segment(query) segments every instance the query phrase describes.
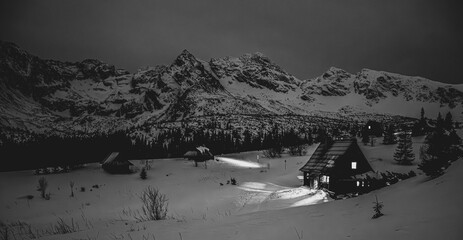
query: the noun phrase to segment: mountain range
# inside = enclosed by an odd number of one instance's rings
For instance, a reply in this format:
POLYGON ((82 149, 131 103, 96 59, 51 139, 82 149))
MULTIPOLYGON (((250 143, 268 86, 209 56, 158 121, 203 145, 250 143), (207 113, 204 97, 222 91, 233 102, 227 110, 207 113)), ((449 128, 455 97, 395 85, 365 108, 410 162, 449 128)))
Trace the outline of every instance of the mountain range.
POLYGON ((144 68, 132 73, 94 59, 87 59, 80 62, 66 62, 42 59, 29 53, 11 42, 0 42, 0 129, 11 131, 19 130, 37 132, 71 132, 79 130, 94 131, 123 128, 137 129, 186 122, 199 122, 201 118, 233 119, 237 122, 266 116, 275 119, 292 116, 306 122, 314 118, 320 119, 339 120, 353 119, 361 121, 378 118, 409 117, 418 118, 422 107, 428 118, 435 118, 440 111, 443 115, 450 110, 456 120, 463 121, 463 84, 453 85, 422 78, 366 69, 354 74, 332 67, 318 77, 301 80, 289 73, 261 53, 246 54, 240 57, 226 57, 202 61, 186 50, 182 51, 171 64, 144 68))

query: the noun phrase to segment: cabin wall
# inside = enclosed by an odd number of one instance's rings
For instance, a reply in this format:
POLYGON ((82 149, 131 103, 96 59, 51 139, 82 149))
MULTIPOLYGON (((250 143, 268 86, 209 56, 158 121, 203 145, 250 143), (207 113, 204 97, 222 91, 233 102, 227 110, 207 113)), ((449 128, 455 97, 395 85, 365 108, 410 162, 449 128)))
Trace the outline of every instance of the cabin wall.
POLYGON ((335 160, 334 166, 323 173, 315 172, 304 172, 304 185, 314 188, 315 186, 319 188, 326 188, 331 191, 338 193, 361 192, 364 188, 368 187, 368 183, 361 180, 352 179, 353 176, 362 174, 373 170, 360 149, 358 145, 354 142, 349 146, 341 156, 335 160), (355 169, 352 168, 352 162, 356 163, 355 169), (322 178, 326 179, 327 176, 330 179, 323 181, 322 178))
POLYGON ((359 192, 369 184, 361 180, 352 179, 352 175, 353 176, 365 173, 371 171, 372 169, 370 165, 358 146, 352 145, 341 158, 337 159, 335 166, 330 173, 330 186, 329 190, 340 194, 345 193, 355 192, 359 192), (352 162, 356 162, 356 169, 352 169, 352 162))
POLYGON ((343 178, 349 178, 352 176, 364 173, 372 170, 371 167, 361 151, 358 147, 350 147, 347 151, 341 158, 337 159, 335 166, 332 170, 330 174, 342 179, 343 178), (352 169, 352 162, 356 162, 356 169, 352 169))

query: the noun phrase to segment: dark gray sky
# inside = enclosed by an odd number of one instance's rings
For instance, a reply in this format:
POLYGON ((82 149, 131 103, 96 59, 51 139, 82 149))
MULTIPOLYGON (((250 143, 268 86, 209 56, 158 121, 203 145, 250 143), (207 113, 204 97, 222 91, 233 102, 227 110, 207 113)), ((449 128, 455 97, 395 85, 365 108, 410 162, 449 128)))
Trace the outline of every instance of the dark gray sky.
POLYGON ((417 75, 448 83, 463 83, 463 21, 459 1, 447 0, 253 0, 171 0, 167 1, 91 0, 44 0, 28 1, 16 0, 0 2, 0 39, 14 42, 39 57, 70 61, 78 61, 88 58, 96 58, 134 72, 138 67, 170 64, 183 49, 187 49, 201 59, 208 60, 213 57, 238 56, 250 52, 262 52, 289 72, 302 80, 320 75, 332 65, 354 73, 363 68, 388 71, 411 75, 417 75))

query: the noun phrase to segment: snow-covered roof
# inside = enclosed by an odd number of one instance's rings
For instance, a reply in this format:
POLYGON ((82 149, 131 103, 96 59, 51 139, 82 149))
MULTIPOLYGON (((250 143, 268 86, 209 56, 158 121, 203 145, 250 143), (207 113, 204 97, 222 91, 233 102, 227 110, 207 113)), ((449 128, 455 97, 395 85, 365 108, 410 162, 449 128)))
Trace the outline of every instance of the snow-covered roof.
POLYGON ((107 158, 103 161, 102 165, 118 165, 125 164, 134 165, 132 162, 126 159, 121 158, 120 156, 120 152, 113 152, 109 154, 107 158))
POLYGON ((201 154, 206 154, 204 153, 209 152, 209 148, 202 146, 200 146, 196 148, 201 154))
MULTIPOLYGON (((324 144, 320 144, 312 155, 308 161, 299 171, 305 172, 316 173, 326 173, 329 169, 333 168, 338 160, 345 155, 349 148, 354 147, 358 147, 356 140, 342 140, 340 141, 335 141, 331 146, 327 146, 324 144)), ((360 149, 358 149, 360 159, 361 158, 368 163, 366 159, 362 154, 360 149)), ((370 166, 368 170, 372 170, 370 166)))
POLYGON ((210 152, 209 148, 202 146, 198 147, 197 147, 193 150, 187 151, 184 155, 184 157, 191 157, 208 156, 213 156, 210 152))

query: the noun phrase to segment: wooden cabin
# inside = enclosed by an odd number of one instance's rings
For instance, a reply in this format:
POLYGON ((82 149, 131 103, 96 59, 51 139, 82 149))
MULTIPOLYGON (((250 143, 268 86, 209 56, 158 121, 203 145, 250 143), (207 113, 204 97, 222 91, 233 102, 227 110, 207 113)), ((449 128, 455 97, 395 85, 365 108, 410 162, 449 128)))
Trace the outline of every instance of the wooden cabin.
POLYGON ((308 161, 300 170, 303 172, 303 184, 312 188, 317 189, 323 188, 333 192, 336 194, 343 194, 347 193, 360 192, 362 188, 367 188, 369 183, 364 180, 367 174, 373 175, 374 173, 372 168, 359 147, 355 138, 351 140, 346 140, 336 141, 330 145, 320 144, 308 161))
POLYGON ((121 154, 118 152, 112 152, 104 159, 102 163, 102 167, 106 172, 111 173, 131 173, 135 171, 135 167, 134 164, 127 159, 121 154))
POLYGON ((190 160, 196 161, 195 162, 195 166, 197 166, 197 163, 200 162, 204 162, 208 160, 214 159, 214 157, 212 153, 210 152, 209 148, 202 146, 198 147, 197 147, 194 149, 189 151, 184 154, 184 157, 190 160))

